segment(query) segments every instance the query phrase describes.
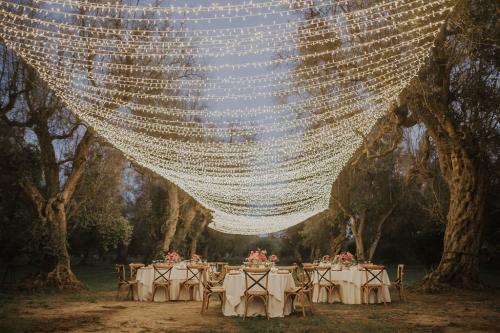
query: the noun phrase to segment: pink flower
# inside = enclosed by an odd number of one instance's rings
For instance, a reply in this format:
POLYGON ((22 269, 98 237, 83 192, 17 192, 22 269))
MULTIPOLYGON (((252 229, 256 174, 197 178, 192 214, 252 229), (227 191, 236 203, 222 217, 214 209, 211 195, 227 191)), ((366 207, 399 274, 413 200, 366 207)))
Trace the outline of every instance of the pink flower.
POLYGON ((322 258, 322 260, 326 262, 327 261, 331 258, 330 257, 329 255, 324 255, 322 258))

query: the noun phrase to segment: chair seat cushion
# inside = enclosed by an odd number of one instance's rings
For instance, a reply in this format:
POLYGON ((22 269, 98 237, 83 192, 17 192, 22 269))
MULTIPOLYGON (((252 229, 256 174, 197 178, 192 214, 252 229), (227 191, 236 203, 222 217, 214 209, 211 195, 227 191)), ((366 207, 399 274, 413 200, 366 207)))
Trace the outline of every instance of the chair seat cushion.
POLYGON ((185 281, 181 284, 188 286, 194 286, 199 285, 199 282, 198 281, 194 281, 188 280, 190 281, 185 281))
POLYGON ((209 289, 213 292, 224 292, 225 290, 225 288, 223 287, 212 287, 209 289))
POLYGON ((154 284, 152 285, 166 285, 164 286, 170 285, 170 281, 157 281, 152 283, 154 284))
POLYGON ((269 292, 267 291, 256 291, 253 290, 249 291, 244 292, 248 295, 255 295, 264 296, 269 294, 269 292))

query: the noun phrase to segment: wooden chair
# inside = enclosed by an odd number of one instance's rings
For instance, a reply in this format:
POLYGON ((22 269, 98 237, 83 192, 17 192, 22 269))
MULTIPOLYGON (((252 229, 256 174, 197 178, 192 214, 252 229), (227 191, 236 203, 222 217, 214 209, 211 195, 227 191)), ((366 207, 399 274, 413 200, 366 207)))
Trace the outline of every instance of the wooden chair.
POLYGON ((218 285, 220 281, 219 280, 215 281, 209 279, 208 268, 210 267, 206 266, 202 266, 198 268, 200 272, 202 279, 203 291, 202 306, 201 313, 203 314, 206 309, 208 309, 209 305, 210 298, 213 294, 218 295, 221 302, 221 309, 223 309, 225 302, 225 291, 224 287, 218 285))
POLYGON ((331 278, 332 266, 313 266, 318 277, 318 289, 317 302, 319 303, 320 294, 322 289, 325 289, 327 296, 327 302, 328 304, 335 291, 337 291, 339 295, 340 300, 342 303, 342 296, 340 292, 340 285, 332 281, 331 278))
POLYGON ((291 298, 292 306, 292 312, 294 308, 294 302, 297 296, 301 303, 302 311, 304 318, 306 315, 305 309, 308 305, 312 314, 314 312, 313 305, 313 281, 312 277, 315 271, 314 267, 304 267, 303 272, 302 277, 299 282, 299 287, 291 288, 285 290, 284 295, 284 302, 285 306, 289 298, 291 298), (306 297, 307 301, 308 304, 306 304, 306 297))
POLYGON ((209 263, 208 264, 208 269, 209 279, 213 281, 217 280, 218 281, 222 281, 225 274, 224 266, 228 264, 227 262, 211 262, 209 263))
POLYGON ((232 271, 239 271, 241 267, 242 266, 237 266, 225 265, 224 268, 224 273, 226 274, 232 271))
POLYGON ((384 266, 370 265, 362 267, 365 273, 365 277, 366 281, 361 287, 361 291, 362 301, 363 304, 369 304, 369 297, 371 292, 375 292, 377 297, 378 298, 382 297, 384 305, 386 304, 384 295, 383 294, 383 273, 385 269, 384 266))
POLYGON ((219 272, 223 272, 224 268, 224 266, 228 265, 228 262, 216 262, 217 267, 217 271, 219 272))
POLYGON ((166 299, 170 300, 171 273, 174 265, 161 263, 157 263, 153 264, 154 274, 153 288, 152 301, 154 301, 155 297, 156 291, 161 288, 165 290, 166 299))
POLYGON ((190 296, 190 300, 194 300, 194 292, 196 289, 200 290, 201 277, 200 272, 200 268, 205 267, 200 264, 186 264, 186 279, 180 285, 178 299, 180 299, 180 295, 182 290, 186 290, 190 296))
POLYGON ((406 300, 406 296, 404 290, 404 281, 403 279, 404 275, 404 271, 405 265, 403 264, 398 264, 397 269, 397 275, 395 280, 393 284, 396 288, 398 290, 399 296, 400 301, 404 301, 406 300))
POLYGON ((131 273, 131 278, 133 275, 133 278, 129 279, 126 278, 126 272, 125 265, 121 264, 118 264, 114 266, 118 276, 118 286, 117 290, 116 299, 120 298, 119 297, 119 294, 122 288, 125 287, 127 288, 127 298, 129 298, 129 295, 131 300, 134 300, 134 289, 136 289, 138 285, 138 281, 136 279, 136 275, 131 273))
POLYGON ((253 299, 257 298, 262 300, 264 304, 267 319, 269 319, 268 305, 269 301, 268 281, 270 270, 270 268, 245 268, 243 269, 245 276, 245 285, 246 289, 244 293, 245 302, 245 306, 244 319, 246 318, 248 309, 248 305, 253 299))

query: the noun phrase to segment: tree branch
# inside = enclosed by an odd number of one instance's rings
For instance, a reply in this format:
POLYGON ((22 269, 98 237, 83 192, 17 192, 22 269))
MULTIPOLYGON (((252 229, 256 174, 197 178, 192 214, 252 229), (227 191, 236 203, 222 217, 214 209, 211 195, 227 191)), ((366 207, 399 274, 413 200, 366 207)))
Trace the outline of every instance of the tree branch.
POLYGON ((20 183, 21 187, 31 200, 37 212, 39 217, 43 217, 44 215, 44 209, 45 201, 46 201, 42 195, 32 181, 26 178, 24 178, 20 183))
POLYGON ((74 192, 78 183, 82 176, 84 171, 87 159, 88 152, 94 137, 94 131, 90 128, 88 128, 84 136, 79 143, 76 149, 72 168, 71 173, 66 182, 63 189, 62 193, 62 197, 64 204, 67 204, 74 192))
POLYGON ((51 135, 51 139, 54 140, 63 140, 72 137, 74 133, 80 126, 80 124, 75 124, 77 125, 73 126, 69 132, 65 134, 57 135, 51 135))
POLYGON ((387 220, 394 211, 397 206, 397 203, 394 203, 388 211, 382 217, 379 221, 378 223, 376 232, 374 238, 370 247, 368 257, 368 261, 372 261, 374 255, 379 242, 382 234, 382 230, 383 226, 387 220))

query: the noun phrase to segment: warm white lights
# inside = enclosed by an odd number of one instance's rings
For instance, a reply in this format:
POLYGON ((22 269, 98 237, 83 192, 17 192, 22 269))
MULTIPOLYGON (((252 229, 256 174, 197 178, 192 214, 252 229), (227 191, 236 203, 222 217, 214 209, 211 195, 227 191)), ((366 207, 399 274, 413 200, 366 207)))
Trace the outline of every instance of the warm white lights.
POLYGON ((331 184, 362 142, 357 131, 367 134, 389 105, 416 74, 427 57, 435 37, 452 5, 453 0, 392 0, 366 1, 365 7, 355 7, 360 1, 344 0, 308 0, 234 1, 226 4, 170 1, 168 6, 150 0, 136 6, 136 1, 60 0, 0 0, 0 37, 30 64, 34 67, 66 105, 129 158, 177 184, 215 214, 211 228, 231 233, 256 234, 278 231, 298 223, 328 208, 331 184), (310 20, 304 19, 303 12, 318 9, 322 14, 310 20))

